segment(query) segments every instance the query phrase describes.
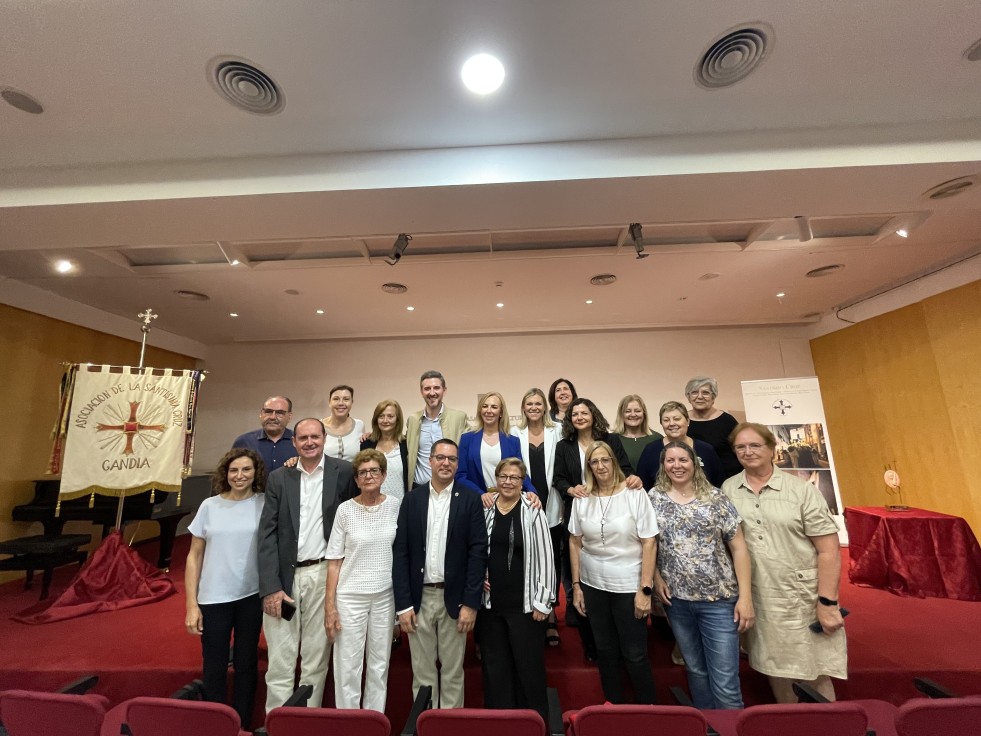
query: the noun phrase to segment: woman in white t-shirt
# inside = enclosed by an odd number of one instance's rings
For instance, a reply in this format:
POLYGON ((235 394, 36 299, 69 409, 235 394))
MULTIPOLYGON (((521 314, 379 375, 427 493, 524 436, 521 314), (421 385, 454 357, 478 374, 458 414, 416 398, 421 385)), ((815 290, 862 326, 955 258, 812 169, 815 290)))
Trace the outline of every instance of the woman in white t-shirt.
POLYGON ((251 449, 234 448, 222 458, 214 475, 213 486, 217 494, 203 501, 189 527, 192 539, 185 570, 186 606, 185 626, 188 632, 202 637, 204 700, 225 703, 227 696, 227 674, 229 645, 234 633, 234 672, 232 705, 239 714, 243 728, 250 729, 258 675, 258 643, 262 620, 262 610, 259 589, 257 551, 259 522, 264 503, 265 468, 259 455, 251 449))
POLYGON ((386 477, 387 463, 385 455, 374 448, 359 452, 353 459, 355 478, 361 493, 338 507, 331 532, 326 555, 328 562, 325 605, 325 623, 333 648, 336 707, 348 709, 362 708, 385 712, 392 627, 395 613, 392 577, 393 558, 392 549, 398 521, 399 501, 380 492, 386 477), (363 704, 361 684, 367 658, 363 704))
POLYGON ((365 427, 362 420, 351 417, 350 413, 353 406, 354 389, 347 385, 339 385, 330 389, 329 400, 330 416, 322 418, 326 434, 324 449, 324 455, 350 462, 360 450, 361 438, 364 433, 365 427))
POLYGON ((657 519, 645 493, 628 490, 625 477, 609 445, 599 440, 586 448, 584 471, 586 496, 574 499, 569 520, 570 548, 574 607, 590 621, 596 644, 601 682, 606 700, 615 703, 624 703, 621 666, 625 664, 638 704, 655 703, 653 675, 647 653, 647 617, 650 613, 656 551, 657 519))

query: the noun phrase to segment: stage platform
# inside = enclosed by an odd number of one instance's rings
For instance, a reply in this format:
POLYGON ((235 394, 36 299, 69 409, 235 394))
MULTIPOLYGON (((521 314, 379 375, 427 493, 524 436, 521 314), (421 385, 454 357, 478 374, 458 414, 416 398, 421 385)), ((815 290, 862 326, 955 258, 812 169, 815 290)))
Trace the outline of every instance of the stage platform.
MULTIPOLYGON (((34 626, 13 622, 9 617, 37 603, 38 589, 23 591, 21 580, 0 585, 0 641, 4 642, 0 668, 0 690, 19 687, 54 689, 83 674, 99 674, 100 682, 96 689, 114 703, 139 695, 167 695, 200 674, 200 641, 184 632, 183 562, 190 538, 178 537, 171 576, 178 586, 178 594, 155 604, 109 613, 101 613, 65 622, 34 626)), ((916 695, 911 679, 915 674, 930 677, 964 694, 981 692, 981 603, 934 599, 902 598, 884 591, 851 586, 843 573, 840 599, 853 612, 847 619, 850 679, 836 684, 840 699, 877 697, 899 703, 916 695)), ((576 630, 560 625, 561 645, 545 652, 550 685, 558 688, 563 708, 577 708, 603 701, 596 668, 584 661, 576 630)), ((393 652, 387 712, 395 729, 400 728, 410 708, 411 668, 407 643, 393 652)), ((670 662, 671 641, 652 627, 649 646, 659 699, 669 703, 668 686, 685 684, 684 669, 670 662)), ((742 680, 746 704, 772 702, 765 678, 749 669, 744 660, 742 680)), ((470 646, 466 658, 466 705, 482 705, 480 666, 470 646)), ((52 598, 66 586, 77 568, 69 567, 57 570, 52 586, 52 598)), ((148 560, 156 560, 155 542, 139 544, 140 554, 148 560)), ((258 711, 264 697, 264 686, 260 683, 258 711)), ((265 669, 264 642, 259 668, 265 669)))

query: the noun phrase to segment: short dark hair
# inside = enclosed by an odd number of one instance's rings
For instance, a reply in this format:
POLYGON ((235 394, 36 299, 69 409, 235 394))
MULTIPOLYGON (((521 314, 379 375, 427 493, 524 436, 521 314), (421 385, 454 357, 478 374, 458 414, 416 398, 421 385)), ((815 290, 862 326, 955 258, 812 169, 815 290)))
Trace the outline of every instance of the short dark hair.
POLYGON ((354 389, 347 385, 342 384, 333 387, 329 390, 328 397, 332 397, 333 393, 339 390, 346 390, 350 393, 353 399, 354 393, 354 389))
POLYGON ((445 388, 446 384, 444 376, 438 371, 434 370, 428 370, 423 373, 420 378, 420 384, 427 379, 431 379, 435 378, 440 380, 442 386, 445 388))
POLYGON ((444 444, 452 446, 455 450, 459 451, 459 447, 457 443, 453 440, 448 438, 441 438, 436 440, 433 444, 431 448, 430 457, 433 454, 437 445, 444 444))
POLYGON ((577 437, 577 431, 571 421, 571 417, 573 408, 578 405, 583 405, 590 411, 593 417, 593 425, 591 429, 592 439, 595 441, 605 441, 609 430, 609 424, 598 408, 592 401, 587 398, 576 398, 570 404, 562 423, 562 437, 568 439, 577 437))
POLYGON ((314 417, 307 417, 299 420, 294 424, 293 432, 296 434, 299 424, 308 421, 313 421, 317 423, 320 427, 323 435, 326 437, 326 430, 324 425, 321 419, 314 417))
POLYGON ((248 457, 252 461, 255 472, 253 483, 253 489, 255 493, 263 493, 267 474, 262 458, 256 451, 245 448, 233 448, 221 458, 212 478, 212 487, 215 494, 220 494, 232 490, 227 479, 229 465, 234 461, 242 457, 248 457))
POLYGON ((570 389, 574 400, 579 397, 573 384, 570 380, 563 378, 557 378, 551 385, 548 394, 548 400, 550 412, 554 417, 558 409, 555 399, 556 390, 559 383, 566 383, 570 389))
POLYGON ((267 403, 272 400, 279 399, 285 400, 288 405, 288 411, 292 413, 293 405, 291 399, 288 397, 279 395, 268 397, 264 403, 263 401, 263 408, 265 403, 267 403))

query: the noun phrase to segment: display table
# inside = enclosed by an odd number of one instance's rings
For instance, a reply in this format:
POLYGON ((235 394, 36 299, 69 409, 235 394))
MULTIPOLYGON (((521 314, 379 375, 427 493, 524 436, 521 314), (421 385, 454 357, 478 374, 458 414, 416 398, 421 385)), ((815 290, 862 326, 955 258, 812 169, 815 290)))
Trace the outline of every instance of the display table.
POLYGON ((883 507, 849 507, 844 510, 849 540, 849 578, 851 583, 884 589, 901 596, 936 597, 975 601, 981 600, 981 548, 970 527, 963 518, 915 508, 899 512, 888 511, 883 507))

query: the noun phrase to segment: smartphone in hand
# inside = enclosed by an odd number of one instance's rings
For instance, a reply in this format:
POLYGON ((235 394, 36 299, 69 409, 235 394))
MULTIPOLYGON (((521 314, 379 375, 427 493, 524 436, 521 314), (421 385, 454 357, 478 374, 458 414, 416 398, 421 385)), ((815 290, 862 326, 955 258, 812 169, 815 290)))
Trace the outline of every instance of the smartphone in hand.
POLYGON ((293 618, 296 612, 296 605, 285 600, 281 600, 281 615, 282 619, 289 621, 293 618))
MULTIPOLYGON (((810 630, 818 634, 822 633, 823 629, 819 621, 816 620, 809 625, 810 630)), ((850 612, 849 610, 844 608, 840 608, 839 611, 843 619, 848 616, 850 612)), ((284 601, 284 606, 286 605, 284 601)))

